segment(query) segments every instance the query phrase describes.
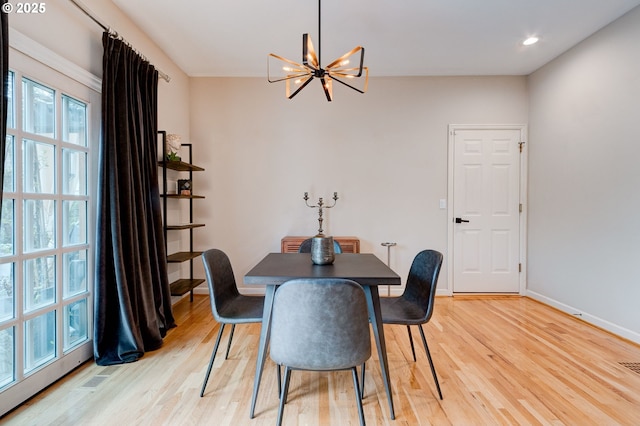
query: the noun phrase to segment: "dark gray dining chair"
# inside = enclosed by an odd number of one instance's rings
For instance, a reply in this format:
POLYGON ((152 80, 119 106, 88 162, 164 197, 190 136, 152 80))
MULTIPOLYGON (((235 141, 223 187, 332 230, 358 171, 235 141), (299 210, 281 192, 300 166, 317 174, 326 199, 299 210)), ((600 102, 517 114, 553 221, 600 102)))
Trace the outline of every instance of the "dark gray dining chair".
MULTIPOLYGON (((304 240, 299 247, 298 252, 299 253, 311 253, 311 245, 312 239, 310 238, 304 240)), ((337 254, 341 254, 342 250, 340 245, 335 239, 334 242, 334 253, 337 254)))
POLYGON ((439 396, 442 401, 442 395, 436 372, 424 333, 422 325, 428 323, 432 315, 433 311, 437 282, 443 259, 443 255, 439 252, 434 250, 423 250, 416 255, 411 266, 403 294, 398 297, 380 297, 381 314, 383 324, 398 324, 407 326, 414 362, 416 361, 416 356, 410 326, 417 324, 439 396))
POLYGON ((201 391, 200 396, 203 396, 212 368, 223 332, 226 324, 232 324, 225 356, 227 360, 236 324, 261 323, 263 314, 264 296, 248 296, 240 294, 237 288, 234 273, 228 256, 222 251, 218 249, 211 249, 202 253, 202 259, 207 279, 211 309, 214 318, 219 324, 219 329, 201 391))
POLYGON ((270 356, 275 363, 285 367, 284 378, 281 389, 277 425, 281 425, 292 370, 330 371, 351 369, 352 373, 357 404, 361 425, 365 425, 364 416, 356 366, 364 365, 371 355, 371 346, 367 305, 364 290, 359 284, 351 280, 326 278, 322 279, 305 278, 291 280, 285 283, 276 290, 272 313, 270 347, 270 356))

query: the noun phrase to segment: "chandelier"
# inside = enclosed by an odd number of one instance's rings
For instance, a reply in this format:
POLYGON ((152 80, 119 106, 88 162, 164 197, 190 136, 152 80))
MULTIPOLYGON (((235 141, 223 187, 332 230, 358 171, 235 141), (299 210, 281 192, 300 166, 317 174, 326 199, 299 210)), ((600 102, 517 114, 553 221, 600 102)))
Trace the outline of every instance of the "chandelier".
POLYGON ((296 62, 271 53, 268 57, 268 82, 272 83, 284 81, 286 97, 292 99, 315 78, 321 81, 322 87, 328 101, 333 101, 333 81, 337 82, 360 93, 365 93, 368 85, 368 68, 364 66, 364 47, 358 46, 332 62, 323 68, 321 64, 321 0, 318 0, 318 49, 316 54, 311 38, 307 33, 303 34, 302 57, 302 64, 296 62), (351 65, 351 60, 355 60, 356 65, 351 65), (359 79, 364 75, 364 79, 359 79))

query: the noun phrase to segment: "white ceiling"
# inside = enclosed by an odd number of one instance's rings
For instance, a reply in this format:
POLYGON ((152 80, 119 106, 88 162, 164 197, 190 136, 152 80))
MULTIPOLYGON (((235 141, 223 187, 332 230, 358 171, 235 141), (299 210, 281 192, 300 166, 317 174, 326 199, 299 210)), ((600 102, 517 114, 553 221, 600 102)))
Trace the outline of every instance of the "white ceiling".
MULTIPOLYGON (((371 76, 480 75, 527 75, 633 8, 640 4, 640 0, 325 0, 322 4, 322 66, 358 45, 365 47, 365 65, 369 67, 371 76), (527 47, 521 46, 521 40, 532 35, 540 36, 540 43, 527 47)), ((111 0, 155 41, 166 54, 189 76, 219 76, 266 77, 267 55, 272 52, 300 63, 302 52, 302 34, 309 32, 318 50, 318 2, 314 0, 184 0, 111 0)), ((117 23, 108 23, 117 30, 117 23)))

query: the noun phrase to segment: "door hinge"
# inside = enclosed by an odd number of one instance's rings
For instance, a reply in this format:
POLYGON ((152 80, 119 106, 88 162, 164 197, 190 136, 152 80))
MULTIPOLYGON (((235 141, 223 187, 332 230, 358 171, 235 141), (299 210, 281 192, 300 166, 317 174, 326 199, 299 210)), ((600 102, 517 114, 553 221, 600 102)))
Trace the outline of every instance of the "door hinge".
POLYGON ((519 142, 518 145, 519 143, 519 148, 521 154, 523 151, 523 147, 525 143, 526 142, 519 142))
POLYGON ((523 264, 519 263, 519 268, 518 266, 519 272, 520 274, 522 271, 522 265, 523 264))
POLYGON ((522 213, 523 211, 523 205, 521 202, 519 205, 519 213, 522 213))

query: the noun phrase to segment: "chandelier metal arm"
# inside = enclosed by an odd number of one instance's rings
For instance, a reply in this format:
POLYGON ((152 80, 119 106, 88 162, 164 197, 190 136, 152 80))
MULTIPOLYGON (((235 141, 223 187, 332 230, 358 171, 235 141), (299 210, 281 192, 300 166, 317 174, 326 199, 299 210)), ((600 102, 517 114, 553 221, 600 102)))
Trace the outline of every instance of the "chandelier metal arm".
POLYGON ((320 62, 319 61, 319 57, 317 56, 310 37, 306 32, 303 36, 303 48, 302 57, 303 65, 309 68, 316 70, 321 70, 320 62))
POLYGON ((323 90, 328 101, 332 101, 332 96, 333 98, 332 91, 332 87, 330 81, 333 79, 329 78, 321 77, 320 79, 321 81, 323 90))
POLYGON ((318 59, 318 68, 322 69, 321 68, 321 0, 318 0, 318 55, 317 53, 318 59))
POLYGON ((362 75, 362 71, 364 67, 364 55, 365 51, 364 47, 358 46, 350 51, 343 55, 339 58, 330 63, 326 68, 328 71, 334 68, 338 68, 343 65, 343 63, 346 59, 359 51, 361 52, 359 64, 358 68, 343 69, 343 71, 352 70, 358 69, 358 73, 351 76, 355 77, 359 77, 362 75))
POLYGON ((291 99, 297 94, 304 88, 314 79, 313 75, 306 80, 306 81, 300 85, 300 87, 295 90, 289 97, 288 95, 288 99, 291 99))
POLYGON ((324 69, 321 65, 321 0, 318 0, 318 48, 316 52, 308 33, 303 34, 302 64, 284 58, 274 54, 268 54, 268 79, 270 83, 286 81, 286 96, 291 99, 305 87, 316 77, 320 80, 327 100, 332 102, 333 94, 333 80, 360 93, 365 93, 368 85, 368 70, 364 65, 364 47, 358 46, 332 62, 324 69), (272 78, 269 58, 284 62, 282 69, 284 73, 272 78), (364 70, 364 84, 362 89, 345 82, 342 78, 349 79, 358 78, 363 75, 364 70), (360 52, 360 59, 357 67, 345 68, 349 61, 349 57, 360 52), (291 86, 300 84, 291 94, 291 86))
POLYGON ((366 87, 365 90, 358 89, 358 88, 351 85, 341 80, 334 75, 330 75, 332 79, 332 80, 337 82, 354 90, 362 94, 364 94, 366 90, 366 87))
POLYGON ((269 54, 267 60, 269 56, 286 63, 292 65, 294 68, 287 70, 288 74, 280 78, 271 79, 269 59, 267 61, 268 75, 268 82, 272 83, 277 82, 283 81, 291 79, 300 78, 309 75, 314 71, 310 67, 300 64, 277 55, 273 54, 269 54))

